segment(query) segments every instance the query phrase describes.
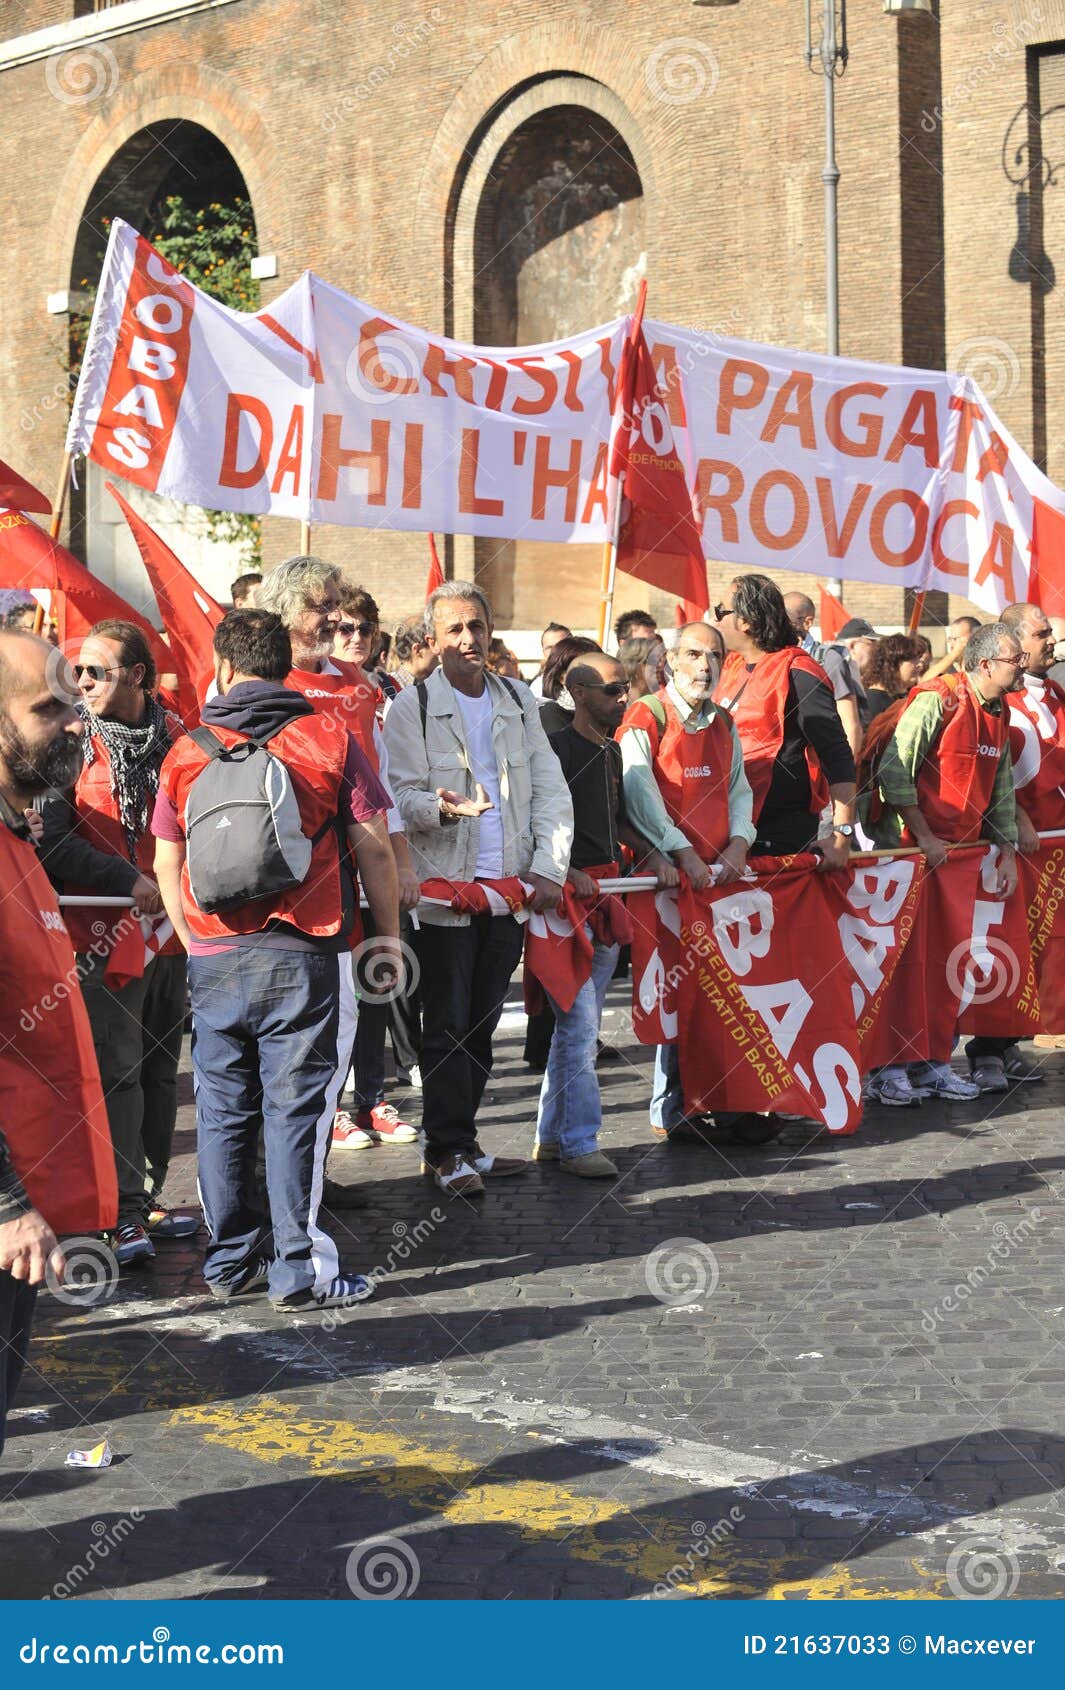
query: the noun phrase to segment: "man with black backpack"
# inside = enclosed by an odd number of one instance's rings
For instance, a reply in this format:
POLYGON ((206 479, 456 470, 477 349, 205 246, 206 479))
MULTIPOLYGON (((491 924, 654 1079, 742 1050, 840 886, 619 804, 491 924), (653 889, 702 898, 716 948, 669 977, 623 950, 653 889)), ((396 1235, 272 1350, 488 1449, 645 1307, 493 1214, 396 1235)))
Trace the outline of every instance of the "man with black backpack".
POLYGON ((188 950, 193 1016, 200 1190, 210 1236, 204 1270, 210 1290, 221 1299, 265 1286, 275 1307, 296 1309, 347 1306, 372 1294, 368 1280, 341 1271, 334 1242, 318 1224, 324 1166, 341 1077, 339 1054, 351 1046, 354 1010, 349 949, 357 904, 347 851, 354 854, 377 932, 379 986, 390 984, 397 962, 398 884, 384 821, 389 799, 354 738, 314 712, 311 702, 282 684, 291 666, 290 636, 278 616, 262 610, 231 611, 214 634, 216 696, 204 706, 201 728, 179 741, 163 765, 153 822, 156 873, 168 913, 188 950), (254 1175, 255 1149, 261 1131, 265 1142, 270 1217, 262 1212, 254 1175))

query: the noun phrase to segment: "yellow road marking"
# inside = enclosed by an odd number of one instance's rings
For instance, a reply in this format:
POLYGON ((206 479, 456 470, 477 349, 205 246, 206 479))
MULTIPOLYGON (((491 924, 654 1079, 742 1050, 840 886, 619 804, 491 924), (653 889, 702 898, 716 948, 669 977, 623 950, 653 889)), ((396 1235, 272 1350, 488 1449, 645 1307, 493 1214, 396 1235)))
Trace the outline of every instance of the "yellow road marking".
POLYGON ((905 1589, 867 1583, 839 1565, 810 1576, 800 1576, 799 1556, 759 1560, 756 1546, 738 1541, 726 1527, 713 1542, 714 1521, 703 1535, 693 1536, 691 1525, 654 1509, 578 1492, 559 1484, 508 1476, 483 1478, 483 1469, 455 1450, 423 1445, 394 1432, 368 1429, 344 1420, 310 1413, 280 1399, 262 1398, 249 1405, 227 1402, 180 1408, 171 1415, 169 1425, 201 1431, 207 1440, 273 1465, 294 1460, 316 1475, 344 1475, 452 1525, 489 1524, 511 1527, 526 1541, 560 1540, 565 1555, 620 1569, 654 1587, 664 1583, 689 1596, 831 1599, 928 1599, 940 1591, 912 1562, 919 1584, 905 1589), (622 1538, 601 1529, 635 1513, 631 1532, 622 1538))

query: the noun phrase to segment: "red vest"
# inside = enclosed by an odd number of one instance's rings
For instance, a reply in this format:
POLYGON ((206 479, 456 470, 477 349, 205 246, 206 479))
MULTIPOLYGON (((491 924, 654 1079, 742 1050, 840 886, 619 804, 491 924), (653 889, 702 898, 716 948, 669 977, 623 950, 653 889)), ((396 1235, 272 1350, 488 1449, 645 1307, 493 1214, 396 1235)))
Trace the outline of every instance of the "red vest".
MULTIPOLYGON (((744 658, 737 652, 728 653, 713 698, 730 712, 743 748, 745 768, 754 796, 753 817, 757 823, 770 786, 773 768, 783 743, 785 709, 791 670, 797 667, 829 685, 828 678, 816 660, 799 647, 788 647, 761 657, 748 675, 744 658)), ((829 801, 828 786, 815 749, 807 744, 805 752, 811 787, 810 812, 818 814, 829 801)))
MULTIPOLYGON (((191 896, 187 863, 182 870, 182 903, 190 931, 197 939, 208 940, 263 931, 273 920, 287 922, 306 933, 323 938, 341 933, 343 910, 337 829, 329 828, 313 847, 309 870, 302 883, 275 898, 262 898, 225 913, 208 914, 198 909, 191 896)), ((336 731, 329 718, 304 716, 294 719, 270 740, 269 748, 286 766, 299 807, 303 832, 311 838, 338 812, 347 747, 347 735, 336 731)), ((162 784, 177 808, 180 826, 185 829, 189 787, 208 761, 206 753, 189 737, 178 740, 163 766, 162 784)), ((239 743, 245 736, 212 723, 209 729, 227 745, 239 743)))
MULTIPOLYGON (((981 705, 963 673, 954 677, 942 677, 918 687, 906 705, 907 710, 920 693, 935 690, 945 701, 943 724, 920 769, 916 783, 918 805, 934 835, 952 844, 979 840, 1001 758, 1008 745, 1008 724, 1005 710, 994 716, 981 705)), ((913 843, 905 829, 903 836, 907 843, 913 843)))
POLYGON ((31 844, 16 837, 0 822, 0 881, 5 891, 0 903, 0 1118, 14 1164, 31 1201, 58 1234, 86 1234, 114 1226, 117 1213, 115 1161, 90 1025, 79 985, 74 954, 50 884, 31 844))
POLYGON ((374 742, 374 725, 380 692, 359 666, 331 657, 328 661, 340 674, 314 672, 293 668, 285 679, 285 685, 299 692, 310 701, 316 713, 353 735, 377 772, 379 764, 374 742))
POLYGON ((665 710, 666 722, 662 729, 648 701, 643 698, 628 707, 618 738, 629 728, 640 728, 648 734, 653 758, 653 772, 669 817, 704 859, 713 860, 727 845, 730 837, 728 799, 733 743, 727 716, 721 710, 701 729, 689 732, 664 688, 654 695, 665 710))
MULTIPOLYGON (((74 786, 73 801, 77 816, 76 831, 81 838, 102 852, 129 861, 126 839, 121 822, 117 795, 111 792, 109 752, 101 739, 94 742, 92 762, 83 768, 74 786)), ((75 908, 69 910, 65 921, 76 952, 86 952, 95 944, 106 943, 111 948, 115 927, 122 912, 107 909, 75 908), (106 926, 101 935, 101 919, 106 926)), ((150 828, 151 816, 149 807, 148 825, 137 844, 135 865, 142 874, 152 875, 156 842, 150 828)), ((184 726, 177 716, 168 714, 167 725, 172 745, 185 734, 184 726)), ((165 956, 183 954, 182 942, 174 935, 159 953, 165 956)), ((66 893, 91 895, 91 889, 70 885, 65 887, 66 893)))
POLYGON ((1048 831, 1065 827, 1065 690, 1047 677, 1041 702, 1024 687, 1007 695, 1006 703, 1009 708, 1009 738, 1016 781, 1024 770, 1038 755, 1038 767, 1016 790, 1017 799, 1038 831, 1048 831))

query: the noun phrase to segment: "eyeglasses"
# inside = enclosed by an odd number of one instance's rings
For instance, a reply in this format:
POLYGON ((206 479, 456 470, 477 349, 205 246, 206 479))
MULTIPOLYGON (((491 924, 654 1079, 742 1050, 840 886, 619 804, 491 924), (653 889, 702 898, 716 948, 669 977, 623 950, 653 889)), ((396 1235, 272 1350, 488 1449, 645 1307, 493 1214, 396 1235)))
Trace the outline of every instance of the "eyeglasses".
POLYGON ((366 638, 375 631, 373 625, 364 621, 359 622, 342 622, 338 624, 338 632, 345 637, 349 638, 357 632, 361 638, 366 638))
POLYGON ((80 682, 83 676, 87 676, 91 682, 103 682, 109 676, 123 674, 124 666, 109 668, 96 664, 74 664, 72 668, 75 679, 80 682))
POLYGON ((732 608, 721 603, 717 603, 713 608, 714 620, 719 623, 723 620, 725 616, 732 614, 732 608))
POLYGON ((987 661, 994 662, 1003 663, 1016 670, 1025 666, 1026 659, 1023 653, 1017 657, 1011 657, 999 655, 987 661))
POLYGON ((606 696, 615 699, 619 699, 627 695, 629 691, 629 683, 623 681, 612 683, 590 682, 579 683, 596 690, 602 690, 606 696))

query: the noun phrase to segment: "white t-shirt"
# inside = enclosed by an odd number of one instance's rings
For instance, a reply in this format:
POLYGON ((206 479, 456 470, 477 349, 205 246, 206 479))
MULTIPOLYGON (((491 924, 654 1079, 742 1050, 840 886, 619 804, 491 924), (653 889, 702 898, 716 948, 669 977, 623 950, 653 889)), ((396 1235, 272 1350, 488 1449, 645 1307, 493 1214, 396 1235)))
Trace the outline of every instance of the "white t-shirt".
POLYGON ((473 778, 482 785, 494 807, 481 814, 475 877, 481 879, 500 879, 503 875, 503 836, 499 774, 494 748, 492 730, 493 703, 487 683, 479 697, 470 696, 455 689, 455 696, 460 705, 473 778))

